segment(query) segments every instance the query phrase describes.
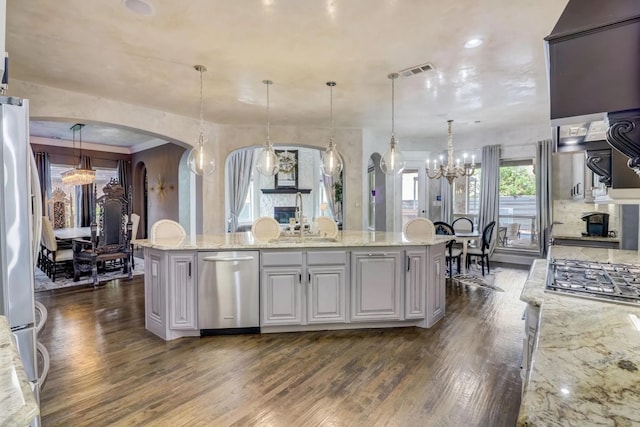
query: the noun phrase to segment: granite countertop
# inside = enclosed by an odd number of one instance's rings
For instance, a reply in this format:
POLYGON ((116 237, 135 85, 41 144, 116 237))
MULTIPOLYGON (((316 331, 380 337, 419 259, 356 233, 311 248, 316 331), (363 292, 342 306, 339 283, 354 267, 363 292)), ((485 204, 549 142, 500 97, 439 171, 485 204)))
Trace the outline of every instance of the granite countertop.
POLYGON ((564 239, 567 240, 590 241, 618 243, 620 242, 619 237, 592 236, 574 235, 561 235, 553 234, 553 239, 560 240, 564 239))
POLYGON ((0 316, 0 426, 27 426, 39 413, 39 408, 32 391, 14 342, 12 334, 5 316, 0 316))
POLYGON ((256 240, 250 232, 198 235, 194 237, 154 239, 132 240, 133 244, 154 249, 169 250, 225 250, 250 249, 307 248, 311 247, 332 248, 365 246, 369 247, 376 246, 428 246, 435 245, 449 241, 451 236, 438 235, 422 240, 408 240, 403 233, 360 231, 341 231, 335 240, 307 238, 300 240, 293 238, 282 239, 277 241, 264 241, 256 240))
MULTIPOLYGON (((536 346, 534 350, 531 369, 522 400, 517 426, 640 426, 640 307, 609 302, 603 302, 553 293, 544 292, 548 264, 546 260, 536 260, 522 291, 521 300, 541 307, 536 346)), ((589 261, 640 264, 638 251, 626 251, 610 249, 552 246, 550 256, 554 258, 576 259, 589 261)))

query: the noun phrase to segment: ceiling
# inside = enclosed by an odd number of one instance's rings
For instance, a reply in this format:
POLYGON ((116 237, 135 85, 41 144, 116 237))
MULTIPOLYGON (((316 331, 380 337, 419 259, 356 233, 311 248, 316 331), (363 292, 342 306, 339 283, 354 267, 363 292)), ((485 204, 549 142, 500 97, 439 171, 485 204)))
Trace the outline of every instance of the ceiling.
MULTIPOLYGON (((447 119, 455 119, 454 133, 512 128, 542 123, 550 118, 543 38, 550 33, 568 1, 459 0, 447 2, 434 0, 151 0, 152 15, 137 15, 125 8, 122 1, 108 0, 7 1, 6 49, 10 57, 10 78, 111 99, 195 118, 199 117, 200 75, 192 66, 203 63, 209 70, 203 74, 204 118, 208 121, 229 125, 258 126, 266 124, 266 87, 261 81, 268 78, 275 83, 270 87, 271 126, 328 127, 330 103, 329 80, 338 82, 333 91, 334 126, 391 131, 391 82, 386 75, 426 63, 433 64, 433 70, 395 80, 395 128, 398 139, 445 136, 447 119), (470 38, 480 38, 484 43, 470 50, 463 46, 470 38)), ((88 125, 83 131, 83 141, 131 146, 148 142, 152 137, 106 126, 88 125)), ((31 133, 35 136, 71 139, 70 123, 32 122, 31 133)))

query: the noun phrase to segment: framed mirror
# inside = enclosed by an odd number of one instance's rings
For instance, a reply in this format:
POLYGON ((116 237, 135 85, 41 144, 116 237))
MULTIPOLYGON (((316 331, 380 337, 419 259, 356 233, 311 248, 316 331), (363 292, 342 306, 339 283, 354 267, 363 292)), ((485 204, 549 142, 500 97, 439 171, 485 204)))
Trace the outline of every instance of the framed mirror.
POLYGON ((279 158, 280 166, 279 172, 275 176, 275 189, 298 189, 298 150, 275 150, 276 155, 279 158))

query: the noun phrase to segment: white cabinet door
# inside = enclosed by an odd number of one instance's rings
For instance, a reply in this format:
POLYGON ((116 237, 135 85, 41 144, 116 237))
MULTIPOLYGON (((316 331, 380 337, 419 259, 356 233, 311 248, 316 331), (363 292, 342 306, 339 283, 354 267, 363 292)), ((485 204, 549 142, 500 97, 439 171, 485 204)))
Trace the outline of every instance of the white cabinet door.
POLYGON ((351 288, 351 321, 394 320, 403 320, 402 305, 403 298, 402 287, 402 259, 400 251, 380 249, 366 252, 354 251, 352 255, 351 288))
POLYGON ((196 262, 195 253, 181 253, 169 255, 169 307, 169 320, 171 329, 178 329, 197 330, 197 293, 195 275, 195 268, 196 262))
POLYGON ((268 267, 262 269, 261 280, 261 325, 297 325, 302 324, 303 319, 302 314, 302 302, 301 291, 302 267, 268 267))
POLYGON ((430 327, 443 317, 445 313, 445 273, 446 271, 444 250, 436 250, 437 246, 431 246, 429 250, 432 250, 429 266, 430 284, 427 290, 427 327, 430 327))
POLYGON ((308 310, 308 323, 346 323, 346 266, 315 266, 308 268, 308 278, 309 282, 307 290, 308 310))
POLYGON ((145 273, 144 277, 145 287, 145 328, 162 337, 165 337, 166 315, 165 303, 166 299, 164 284, 163 257, 163 251, 154 251, 150 249, 145 249, 145 255, 144 259, 145 265, 145 273))
POLYGON ((426 298, 425 294, 426 274, 426 249, 417 249, 413 250, 407 250, 405 254, 406 267, 405 276, 405 319, 420 319, 425 317, 426 311, 426 298))

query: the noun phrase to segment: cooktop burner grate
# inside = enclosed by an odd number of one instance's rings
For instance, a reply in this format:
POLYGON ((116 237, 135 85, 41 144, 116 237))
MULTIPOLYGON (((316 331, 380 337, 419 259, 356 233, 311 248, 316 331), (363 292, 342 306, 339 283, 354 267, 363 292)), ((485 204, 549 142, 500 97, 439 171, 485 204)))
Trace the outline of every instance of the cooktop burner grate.
POLYGON ((564 293, 576 296, 636 304, 640 304, 640 267, 635 265, 602 263, 563 259, 552 259, 549 265, 549 274, 545 290, 564 293))

